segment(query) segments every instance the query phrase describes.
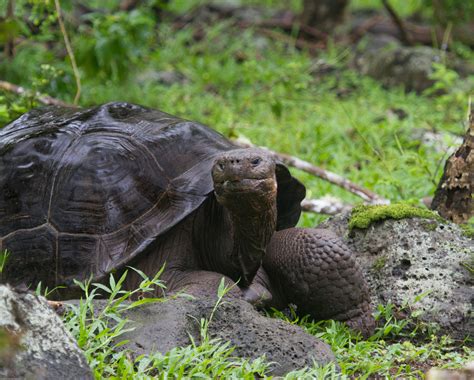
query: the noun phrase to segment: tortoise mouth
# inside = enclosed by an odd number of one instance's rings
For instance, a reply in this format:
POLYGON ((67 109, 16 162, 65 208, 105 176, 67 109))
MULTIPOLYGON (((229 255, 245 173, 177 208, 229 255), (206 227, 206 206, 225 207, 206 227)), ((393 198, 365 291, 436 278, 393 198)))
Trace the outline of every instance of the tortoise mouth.
POLYGON ((276 180, 273 178, 263 178, 259 179, 251 178, 240 178, 242 179, 226 180, 214 183, 214 189, 217 196, 222 196, 234 194, 264 194, 276 192, 277 188, 276 180))

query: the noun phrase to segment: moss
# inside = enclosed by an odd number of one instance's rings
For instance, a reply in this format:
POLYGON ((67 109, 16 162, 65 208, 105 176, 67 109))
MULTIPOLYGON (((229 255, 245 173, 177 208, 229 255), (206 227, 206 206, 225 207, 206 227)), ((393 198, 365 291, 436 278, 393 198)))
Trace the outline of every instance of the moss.
POLYGON ((460 264, 465 268, 472 274, 470 275, 474 275, 474 263, 472 262, 461 262, 460 264))
POLYGON ((349 222, 349 230, 356 228, 364 229, 376 222, 388 219, 401 219, 417 217, 422 218, 438 220, 443 220, 435 212, 425 209, 402 203, 387 205, 360 205, 353 208, 349 222))
POLYGON ((469 238, 470 238, 474 239, 474 224, 468 223, 466 224, 461 224, 460 226, 462 230, 463 235, 469 238))
POLYGON ((429 221, 427 222, 422 224, 422 225, 426 232, 427 231, 434 231, 438 227, 438 223, 435 221, 429 221))
POLYGON ((379 272, 382 270, 386 263, 387 259, 385 256, 381 256, 375 260, 372 266, 372 269, 378 272, 379 272))
POLYGON ((0 366, 7 361, 13 359, 14 355, 21 347, 20 341, 21 335, 17 333, 9 331, 9 330, 2 326, 0 329, 0 366))

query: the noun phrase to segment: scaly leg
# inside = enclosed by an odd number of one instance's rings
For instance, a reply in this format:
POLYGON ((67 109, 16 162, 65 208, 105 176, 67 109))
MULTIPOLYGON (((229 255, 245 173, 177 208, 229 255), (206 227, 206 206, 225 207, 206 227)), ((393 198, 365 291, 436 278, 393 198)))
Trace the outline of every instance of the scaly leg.
POLYGON ((277 292, 275 299, 295 304, 299 315, 309 314, 317 320, 326 319, 333 319, 346 322, 350 327, 361 332, 365 336, 369 336, 374 330, 374 320, 371 313, 369 290, 360 267, 356 261, 352 252, 337 236, 328 230, 304 228, 291 228, 274 233, 263 261, 263 266, 270 279, 272 292, 277 292))

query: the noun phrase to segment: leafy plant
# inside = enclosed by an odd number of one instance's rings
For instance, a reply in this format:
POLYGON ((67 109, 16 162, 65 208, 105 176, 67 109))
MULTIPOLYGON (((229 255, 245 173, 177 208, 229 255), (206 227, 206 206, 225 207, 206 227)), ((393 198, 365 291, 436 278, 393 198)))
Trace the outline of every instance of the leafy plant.
POLYGON ((9 256, 9 252, 6 250, 2 250, 4 251, 0 251, 0 279, 2 274, 9 256))
POLYGON ((48 64, 40 64, 38 75, 32 75, 30 78, 30 88, 26 89, 20 94, 14 94, 5 92, 2 94, 0 89, 0 127, 24 113, 40 105, 39 99, 45 92, 50 92, 51 88, 56 88, 60 79, 64 73, 62 70, 48 64))
POLYGON ((433 8, 436 21, 444 25, 451 23, 455 23, 468 22, 474 20, 474 5, 471 1, 455 0, 439 0, 435 1, 431 0, 424 0, 424 5, 433 8))
POLYGON ((129 73, 131 67, 139 65, 150 45, 153 35, 154 20, 150 13, 137 9, 130 12, 119 12, 109 13, 95 12, 87 14, 84 18, 93 25, 81 24, 80 32, 74 42, 76 53, 80 67, 90 76, 94 77, 98 75, 104 78, 116 80, 125 78, 129 73))
POLYGON ((430 79, 434 80, 434 84, 423 93, 430 96, 437 95, 435 98, 436 108, 440 113, 444 113, 445 118, 450 118, 452 114, 459 112, 459 110, 467 106, 470 92, 474 89, 474 77, 470 77, 462 80, 457 72, 448 68, 444 63, 433 63, 433 72, 430 76, 430 79))
MULTIPOLYGON (((257 375, 263 376, 268 366, 262 358, 252 361, 232 357, 233 348, 227 343, 209 339, 206 330, 213 316, 201 324, 202 337, 199 344, 193 341, 189 346, 176 348, 165 354, 157 352, 132 359, 127 350, 120 349, 126 341, 120 340, 122 335, 132 330, 129 326, 129 321, 123 316, 125 311, 150 302, 164 302, 164 298, 141 298, 135 301, 127 301, 136 296, 146 295, 157 287, 163 288, 163 284, 159 279, 161 271, 151 279, 138 270, 131 268, 143 278, 138 288, 132 291, 124 290, 122 286, 127 274, 127 270, 117 282, 111 275, 108 285, 88 282, 76 284, 83 290, 85 298, 80 300, 78 305, 70 304, 70 310, 64 317, 65 323, 84 352, 96 378, 128 378, 132 377, 145 378, 164 378, 201 377, 214 378, 218 377, 252 379, 257 375), (100 293, 109 297, 100 308, 94 303, 100 293)), ((222 283, 219 289, 219 299, 213 310, 213 314, 228 290, 222 283)))
MULTIPOLYGON (((312 321, 307 317, 298 317, 292 308, 288 314, 273 310, 271 315, 301 326, 308 332, 325 341, 332 347, 342 371, 342 378, 357 378, 366 379, 372 376, 391 378, 410 378, 424 376, 424 364, 428 363, 432 366, 438 365, 443 367, 458 368, 474 358, 474 353, 466 346, 454 342, 447 336, 439 337, 433 334, 435 330, 431 325, 419 320, 419 313, 412 312, 413 305, 421 300, 427 294, 421 294, 411 301, 405 303, 399 309, 390 303, 386 305, 378 305, 375 314, 378 325, 374 335, 365 341, 342 323, 335 321, 312 321)), ((328 377, 333 373, 329 372, 328 377)))
POLYGON ((124 290, 122 286, 129 271, 125 271, 117 282, 112 274, 109 279, 109 285, 95 283, 91 285, 91 280, 84 283, 74 281, 84 293, 85 298, 80 300, 78 305, 70 305, 71 309, 64 317, 65 323, 77 341, 79 346, 83 350, 90 365, 96 377, 109 376, 116 372, 128 371, 133 370, 133 364, 129 360, 124 352, 120 352, 119 347, 125 342, 117 341, 121 335, 131 330, 126 327, 128 320, 122 316, 124 311, 146 303, 162 301, 162 299, 153 297, 140 299, 129 303, 125 301, 134 296, 149 293, 157 287, 161 288, 165 287, 159 279, 161 271, 152 279, 147 278, 142 272, 134 269, 143 279, 138 288, 132 291, 124 290), (94 302, 101 293, 109 297, 101 310, 96 309, 94 302))

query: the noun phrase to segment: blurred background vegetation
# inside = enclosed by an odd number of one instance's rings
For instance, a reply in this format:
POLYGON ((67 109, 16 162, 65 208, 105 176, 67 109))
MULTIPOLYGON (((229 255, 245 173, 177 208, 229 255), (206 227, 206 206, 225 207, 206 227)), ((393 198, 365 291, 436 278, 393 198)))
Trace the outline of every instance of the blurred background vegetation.
MULTIPOLYGON (((211 126, 230 138, 238 138, 307 160, 327 170, 337 173, 391 201, 404 201, 416 204, 433 195, 446 159, 460 143, 465 132, 470 99, 474 88, 474 2, 461 0, 354 0, 350 1, 298 0, 249 0, 219 1, 181 0, 0 0, 0 127, 32 108, 49 103, 63 103, 88 106, 111 101, 128 101, 148 106, 211 126), (336 5, 332 14, 323 14, 318 6, 325 3, 336 5)), ((456 350, 449 339, 431 337, 428 343, 414 340, 421 327, 411 320, 397 321, 389 306, 378 309, 386 323, 373 339, 365 341, 352 337, 342 326, 295 321, 332 344, 345 375, 418 377, 429 365, 462 366, 473 353, 466 348, 456 350), (414 328, 409 334, 403 328, 408 324, 414 328)), ((330 195, 350 204, 361 202, 356 196, 323 180, 295 170, 294 174, 306 184, 309 199, 330 195)), ((92 349, 88 354, 97 376, 136 373, 136 368, 117 353, 113 363, 109 350, 102 360, 92 349)), ((327 216, 307 213, 301 218, 300 225, 313 226, 327 216)), ((87 338, 85 344, 95 344, 107 336, 101 333, 99 338, 87 338)), ((195 350, 186 353, 195 361, 195 350)), ((245 375, 254 378, 251 370, 245 375)))
MULTIPOLYGON (((313 5, 324 0, 301 1, 251 0, 233 1, 123 0, 89 1, 0 0, 0 9, 4 10, 0 23, 0 79, 28 89, 24 94, 0 90, 0 125, 41 104, 38 94, 46 94, 71 104, 77 95, 80 106, 120 100, 138 103, 210 125, 230 137, 244 137, 257 144, 300 157, 344 176, 389 199, 415 201, 432 195, 442 170, 444 160, 465 131, 469 97, 473 90, 474 56, 470 31, 473 25, 474 3, 457 0, 438 0, 391 1, 365 0, 339 1, 334 20, 326 26, 307 17, 313 5), (380 61, 388 46, 398 46, 395 55, 380 61), (388 8, 404 23, 400 29, 388 8), (380 46, 380 37, 390 39, 380 46), (70 42, 70 52, 65 43, 65 36, 70 42), (410 35, 405 42, 402 31, 410 35), (71 64, 74 56, 77 70, 71 64), (58 20, 58 5, 62 15, 58 20)), ((308 186, 309 198, 330 194, 351 203, 358 201, 352 194, 303 173, 296 173, 308 186)), ((306 214, 303 224, 314 224, 324 217, 306 214)))

